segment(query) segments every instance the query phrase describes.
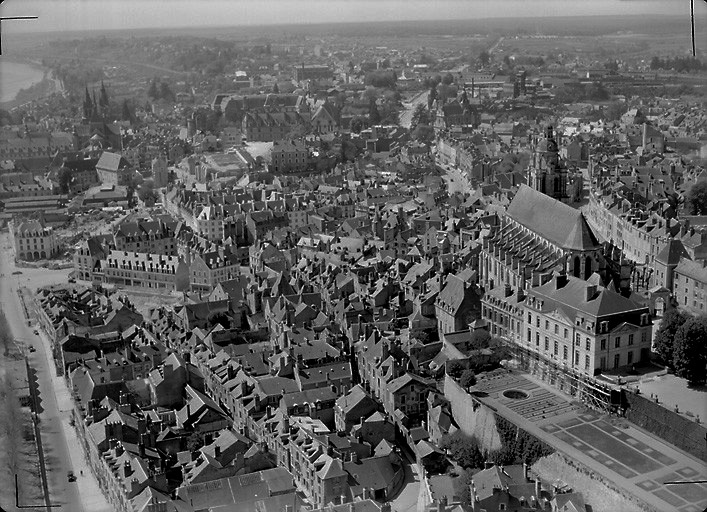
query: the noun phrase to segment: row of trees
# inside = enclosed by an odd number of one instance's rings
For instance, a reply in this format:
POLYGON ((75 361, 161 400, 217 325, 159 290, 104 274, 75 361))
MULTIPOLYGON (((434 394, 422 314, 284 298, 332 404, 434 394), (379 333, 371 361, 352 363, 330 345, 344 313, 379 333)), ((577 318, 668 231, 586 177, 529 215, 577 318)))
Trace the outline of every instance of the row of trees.
POLYGON ((665 59, 655 56, 651 61, 650 68, 653 70, 673 70, 679 72, 684 72, 699 71, 707 68, 700 60, 690 56, 680 57, 681 56, 667 57, 665 59))
POLYGON ((493 451, 484 450, 478 440, 459 431, 452 434, 443 436, 439 444, 459 466, 463 468, 464 472, 455 482, 455 490, 459 493, 462 503, 469 505, 471 496, 469 491, 471 479, 474 473, 483 468, 486 461, 499 465, 518 464, 523 463, 532 464, 542 457, 552 454, 554 450, 518 427, 496 415, 495 419, 502 445, 501 449, 493 451))
POLYGON ((396 85, 397 79, 397 73, 393 70, 387 70, 382 69, 373 71, 366 74, 364 81, 366 85, 381 88, 393 89, 396 85))
POLYGON ((703 383, 707 380, 707 316, 693 317, 677 309, 667 311, 662 320, 660 327, 656 333, 654 341, 654 349, 664 363, 675 372, 678 377, 685 378, 691 385, 703 383))
POLYGON ((567 84, 559 88, 555 94, 555 100, 561 103, 571 103, 581 101, 604 101, 610 99, 610 93, 600 82, 595 82, 591 84, 567 84))

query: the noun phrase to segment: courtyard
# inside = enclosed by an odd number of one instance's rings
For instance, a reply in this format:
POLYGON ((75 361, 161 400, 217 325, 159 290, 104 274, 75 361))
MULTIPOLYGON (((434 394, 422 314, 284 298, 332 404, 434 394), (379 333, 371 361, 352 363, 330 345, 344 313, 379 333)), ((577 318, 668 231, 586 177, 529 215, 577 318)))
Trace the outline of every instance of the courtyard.
POLYGON ((478 380, 474 390, 481 401, 497 409, 498 413, 521 426, 558 450, 581 462, 628 492, 659 510, 676 510, 682 512, 702 512, 707 506, 707 483, 670 483, 705 479, 707 472, 704 463, 634 426, 626 420, 591 410, 529 375, 500 370, 478 380), (508 390, 519 391, 511 394, 508 390))

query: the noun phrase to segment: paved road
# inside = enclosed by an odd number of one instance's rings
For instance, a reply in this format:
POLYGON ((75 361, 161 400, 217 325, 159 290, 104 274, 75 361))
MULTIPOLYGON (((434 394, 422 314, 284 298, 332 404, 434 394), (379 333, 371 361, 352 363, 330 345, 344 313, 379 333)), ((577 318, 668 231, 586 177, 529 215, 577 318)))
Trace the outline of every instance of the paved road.
POLYGON ((29 327, 17 293, 18 287, 32 287, 66 282, 69 269, 54 271, 43 269, 19 269, 23 274, 13 275, 16 270, 7 232, 0 235, 0 274, 0 301, 13 336, 18 343, 35 346, 37 352, 29 353, 29 363, 36 369, 41 403, 40 427, 45 456, 51 504, 61 504, 61 510, 68 512, 107 512, 112 510, 98 490, 98 486, 83 460, 83 454, 73 429, 69 424, 71 405, 70 396, 62 378, 55 375, 49 341, 33 334, 34 327, 29 327), (68 483, 67 471, 74 471, 78 478, 76 483, 68 483))
POLYGON ((412 116, 415 110, 419 104, 427 105, 429 91, 423 91, 418 94, 412 98, 410 102, 403 102, 404 110, 399 116, 400 126, 407 128, 411 127, 412 120, 412 116))
POLYGON ((411 461, 409 454, 408 455, 404 449, 403 453, 404 469, 405 475, 403 488, 399 493, 390 503, 392 512, 417 512, 418 500, 420 489, 420 479, 418 475, 418 471, 417 464, 411 461))

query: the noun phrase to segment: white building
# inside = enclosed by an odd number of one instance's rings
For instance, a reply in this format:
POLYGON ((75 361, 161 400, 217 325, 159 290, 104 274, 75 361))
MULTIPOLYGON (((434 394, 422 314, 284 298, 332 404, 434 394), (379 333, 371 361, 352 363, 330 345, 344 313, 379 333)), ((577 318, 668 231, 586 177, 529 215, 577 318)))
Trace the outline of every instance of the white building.
POLYGON ((52 227, 45 226, 41 221, 35 220, 21 222, 16 226, 11 226, 13 247, 17 259, 22 260, 36 260, 54 257, 59 251, 59 245, 55 234, 52 227))

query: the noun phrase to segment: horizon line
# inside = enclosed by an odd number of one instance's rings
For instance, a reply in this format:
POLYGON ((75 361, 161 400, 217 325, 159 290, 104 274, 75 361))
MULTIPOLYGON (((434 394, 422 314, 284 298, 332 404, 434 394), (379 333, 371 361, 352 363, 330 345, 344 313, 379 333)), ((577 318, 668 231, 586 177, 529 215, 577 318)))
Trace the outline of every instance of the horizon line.
POLYGON ((684 16, 677 14, 668 15, 649 13, 640 14, 620 14, 616 15, 608 14, 576 15, 549 15, 545 14, 528 16, 479 16, 472 18, 455 18, 411 19, 343 21, 297 22, 296 21, 285 23, 253 23, 221 25, 217 24, 191 25, 160 25, 145 27, 99 28, 60 30, 12 30, 12 35, 52 34, 106 32, 139 31, 160 29, 167 30, 186 29, 190 30, 209 29, 246 28, 293 26, 350 25, 363 23, 368 24, 392 24, 413 23, 446 22, 452 23, 485 20, 541 19, 613 18, 621 18, 680 18, 684 16))

